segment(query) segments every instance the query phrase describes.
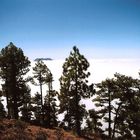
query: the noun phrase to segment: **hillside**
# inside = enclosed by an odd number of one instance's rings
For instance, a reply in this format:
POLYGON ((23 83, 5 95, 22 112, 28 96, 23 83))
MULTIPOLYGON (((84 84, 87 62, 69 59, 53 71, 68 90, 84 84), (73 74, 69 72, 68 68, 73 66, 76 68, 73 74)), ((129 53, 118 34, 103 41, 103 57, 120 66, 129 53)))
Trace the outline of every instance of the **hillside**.
POLYGON ((82 138, 79 138, 75 136, 71 133, 66 132, 62 129, 58 128, 51 130, 53 129, 47 129, 37 126, 31 125, 27 123, 23 122, 19 120, 13 120, 3 119, 5 120, 0 120, 0 140, 86 140, 82 138))

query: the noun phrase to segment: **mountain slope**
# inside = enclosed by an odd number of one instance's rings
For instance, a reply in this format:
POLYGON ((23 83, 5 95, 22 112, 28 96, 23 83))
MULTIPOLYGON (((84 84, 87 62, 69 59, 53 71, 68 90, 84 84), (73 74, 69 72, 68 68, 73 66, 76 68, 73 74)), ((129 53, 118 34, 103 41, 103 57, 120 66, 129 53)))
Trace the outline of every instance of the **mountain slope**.
POLYGON ((22 121, 18 120, 13 120, 3 119, 5 120, 0 120, 0 140, 84 140, 83 138, 79 138, 75 136, 71 133, 66 132, 62 129, 58 128, 54 129, 47 129, 37 126, 31 125, 22 121))

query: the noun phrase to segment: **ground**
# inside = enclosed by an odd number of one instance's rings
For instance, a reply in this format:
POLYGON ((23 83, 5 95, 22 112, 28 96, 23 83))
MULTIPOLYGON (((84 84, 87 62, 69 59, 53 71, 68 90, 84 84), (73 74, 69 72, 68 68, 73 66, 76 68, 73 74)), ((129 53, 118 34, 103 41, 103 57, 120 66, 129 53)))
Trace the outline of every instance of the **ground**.
POLYGON ((3 119, 5 120, 0 120, 0 140, 85 140, 85 139, 77 137, 71 132, 67 132, 60 128, 51 129, 47 129, 37 126, 31 125, 22 121, 18 120, 12 120, 14 119, 9 120, 7 119, 3 119))

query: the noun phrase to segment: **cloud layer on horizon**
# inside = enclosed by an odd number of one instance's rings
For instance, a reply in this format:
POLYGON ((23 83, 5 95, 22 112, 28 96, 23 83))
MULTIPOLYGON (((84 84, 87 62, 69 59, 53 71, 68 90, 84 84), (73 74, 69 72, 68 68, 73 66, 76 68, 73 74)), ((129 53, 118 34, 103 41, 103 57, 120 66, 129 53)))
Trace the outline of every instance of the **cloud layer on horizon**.
MULTIPOLYGON (((138 73, 140 70, 140 59, 89 59, 90 66, 88 70, 91 74, 88 79, 89 79, 89 83, 96 83, 101 82, 101 81, 106 79, 107 78, 112 78, 113 76, 116 72, 122 74, 129 76, 132 76, 133 78, 137 78, 139 77, 138 73)), ((64 64, 65 60, 54 60, 52 61, 44 61, 44 62, 48 67, 51 71, 53 75, 54 80, 53 84, 53 88, 58 91, 59 91, 60 87, 59 79, 62 74, 63 68, 62 70, 63 62, 64 64)), ((33 94, 37 91, 35 90, 39 91, 39 87, 34 87, 36 86, 31 85, 33 87, 32 94, 33 94)), ((34 66, 35 62, 33 61, 31 61, 31 66, 34 66)), ((44 94, 46 94, 46 89, 44 85, 44 94)), ((30 74, 32 74, 32 71, 30 71, 30 74)))

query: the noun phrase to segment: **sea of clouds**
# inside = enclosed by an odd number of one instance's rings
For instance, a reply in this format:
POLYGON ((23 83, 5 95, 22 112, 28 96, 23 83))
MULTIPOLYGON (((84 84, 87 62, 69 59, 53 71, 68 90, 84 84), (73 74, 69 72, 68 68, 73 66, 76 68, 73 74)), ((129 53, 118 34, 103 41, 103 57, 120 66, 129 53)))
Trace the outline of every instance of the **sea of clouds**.
MULTIPOLYGON (((90 68, 89 66, 88 70, 91 74, 88 79, 89 79, 89 83, 98 83, 107 78, 112 78, 113 76, 116 72, 122 74, 129 76, 132 76, 133 78, 137 78, 139 77, 138 72, 140 72, 140 59, 89 59, 88 61, 90 64, 90 68)), ((53 75, 54 83, 53 81, 53 86, 55 90, 59 90, 60 86, 59 83, 59 79, 62 74, 63 69, 62 67, 65 61, 66 60, 53 60, 51 61, 44 61, 44 62, 48 67, 51 71, 53 75)), ((35 62, 36 61, 32 61, 31 64, 31 66, 34 66, 35 62)), ((31 71, 30 73, 32 73, 31 71)))
MULTIPOLYGON (((112 78, 116 72, 122 74, 129 76, 131 76, 134 78, 139 78, 138 72, 140 72, 140 59, 89 59, 88 61, 90 64, 90 68, 89 66, 88 70, 91 74, 88 79, 89 81, 89 83, 98 83, 107 78, 112 78)), ((57 90, 58 92, 60 89, 60 84, 59 80, 62 74, 63 69, 62 67, 65 61, 66 60, 60 60, 44 61, 44 62, 52 72, 54 81, 53 82, 53 89, 57 90)), ((34 86, 31 84, 30 83, 31 89, 31 94, 33 95, 38 91, 39 93, 39 87, 34 86)), ((88 100, 89 101, 84 100, 83 102, 87 104, 86 105, 88 109, 93 108, 93 103, 88 100)), ((35 64, 36 63, 35 61, 31 61, 31 70, 29 74, 30 75, 32 75, 32 68, 35 64)), ((45 84, 43 87, 43 93, 44 97, 46 95, 47 87, 45 84)))
MULTIPOLYGON (((139 78, 138 72, 140 72, 140 59, 89 59, 88 61, 90 64, 90 68, 89 66, 88 70, 91 74, 88 79, 89 80, 89 84, 92 83, 98 83, 107 78, 112 78, 113 76, 116 72, 122 74, 129 76, 131 76, 134 78, 139 78)), ((50 61, 44 61, 44 62, 48 67, 51 71, 53 75, 53 89, 59 91, 60 89, 60 84, 59 80, 62 74, 63 69, 62 67, 65 61, 66 60, 54 60, 50 61)), ((31 94, 32 96, 38 91, 39 93, 40 89, 39 86, 35 86, 30 83, 29 84, 29 85, 31 89, 31 94)), ((92 102, 88 100, 83 100, 82 102, 86 104, 87 109, 90 109, 94 107, 92 102)), ((27 74, 31 76, 33 72, 31 68, 35 66, 36 61, 31 61, 31 63, 30 72, 27 74)), ((43 85, 43 96, 45 96, 47 91, 48 90, 46 85, 43 85)))

